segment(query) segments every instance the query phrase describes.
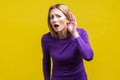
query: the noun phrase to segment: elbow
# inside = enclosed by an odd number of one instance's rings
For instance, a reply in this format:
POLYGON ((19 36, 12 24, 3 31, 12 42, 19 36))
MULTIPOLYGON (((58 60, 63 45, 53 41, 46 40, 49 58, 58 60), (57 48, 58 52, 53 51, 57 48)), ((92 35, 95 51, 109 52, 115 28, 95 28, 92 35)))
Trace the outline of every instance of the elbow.
POLYGON ((88 58, 83 58, 87 61, 90 61, 94 58, 92 57, 88 58))
POLYGON ((85 57, 83 58, 87 61, 89 61, 93 60, 94 52, 92 50, 88 53, 86 54, 89 54, 85 57))

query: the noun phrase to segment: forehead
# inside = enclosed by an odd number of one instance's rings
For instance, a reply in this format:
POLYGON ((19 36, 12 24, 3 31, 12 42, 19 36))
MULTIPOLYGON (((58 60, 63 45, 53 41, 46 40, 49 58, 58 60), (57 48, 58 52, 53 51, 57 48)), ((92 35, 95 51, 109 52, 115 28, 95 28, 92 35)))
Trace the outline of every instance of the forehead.
POLYGON ((64 15, 62 11, 56 8, 55 8, 50 11, 50 15, 58 14, 63 15, 64 15))

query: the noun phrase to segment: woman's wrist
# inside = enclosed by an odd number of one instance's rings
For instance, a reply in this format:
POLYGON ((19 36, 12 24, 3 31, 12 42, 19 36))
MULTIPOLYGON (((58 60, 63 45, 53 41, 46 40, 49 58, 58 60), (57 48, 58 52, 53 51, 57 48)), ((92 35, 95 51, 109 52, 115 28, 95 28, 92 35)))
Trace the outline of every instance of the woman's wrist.
POLYGON ((76 38, 80 36, 78 32, 79 31, 75 31, 75 33, 74 31, 72 35, 75 39, 76 38))

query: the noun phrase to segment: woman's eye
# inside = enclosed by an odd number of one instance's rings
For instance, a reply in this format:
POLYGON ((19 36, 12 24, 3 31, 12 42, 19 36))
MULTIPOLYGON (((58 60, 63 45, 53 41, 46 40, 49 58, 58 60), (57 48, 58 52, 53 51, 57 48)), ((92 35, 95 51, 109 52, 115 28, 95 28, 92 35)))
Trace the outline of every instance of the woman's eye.
POLYGON ((53 16, 50 16, 50 19, 53 19, 53 16))
POLYGON ((62 15, 57 15, 58 18, 62 17, 60 16, 62 15))

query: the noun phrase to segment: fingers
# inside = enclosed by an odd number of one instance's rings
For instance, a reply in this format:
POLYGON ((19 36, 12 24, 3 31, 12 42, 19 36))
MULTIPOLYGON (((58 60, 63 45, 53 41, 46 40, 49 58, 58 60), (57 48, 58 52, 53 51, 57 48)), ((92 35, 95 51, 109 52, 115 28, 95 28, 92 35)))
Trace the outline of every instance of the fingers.
POLYGON ((70 21, 72 21, 73 17, 72 19, 72 14, 73 13, 69 12, 70 21))
POLYGON ((76 17, 71 13, 73 12, 69 12, 70 20, 69 24, 70 23, 71 23, 75 25, 76 26, 77 26, 76 17))
POLYGON ((69 16, 70 18, 69 23, 69 27, 70 29, 69 30, 73 29, 71 30, 75 31, 76 31, 77 24, 76 19, 76 18, 71 12, 69 12, 69 16))
POLYGON ((71 21, 75 21, 76 23, 76 17, 71 13, 73 12, 69 12, 70 20, 71 21))

